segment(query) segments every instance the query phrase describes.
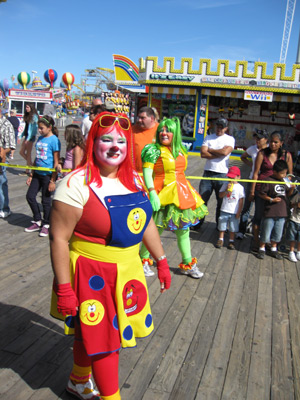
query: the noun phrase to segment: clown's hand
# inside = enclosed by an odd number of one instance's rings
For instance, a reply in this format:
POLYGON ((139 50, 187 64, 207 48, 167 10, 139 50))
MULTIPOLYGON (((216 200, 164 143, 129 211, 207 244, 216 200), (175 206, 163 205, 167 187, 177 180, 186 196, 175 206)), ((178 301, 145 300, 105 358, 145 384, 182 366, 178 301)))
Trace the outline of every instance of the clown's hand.
POLYGON ((166 258, 157 261, 157 264, 158 278, 161 284, 161 293, 170 288, 171 284, 171 276, 168 263, 166 258))
POLYGON ((76 316, 77 312, 78 304, 78 300, 72 288, 70 283, 65 283, 67 284, 59 284, 58 283, 56 292, 57 296, 57 308, 58 312, 62 314, 64 316, 69 315, 76 316))
POLYGON ((153 210, 154 211, 158 211, 160 209, 161 205, 160 200, 155 190, 151 190, 149 194, 150 200, 153 210))

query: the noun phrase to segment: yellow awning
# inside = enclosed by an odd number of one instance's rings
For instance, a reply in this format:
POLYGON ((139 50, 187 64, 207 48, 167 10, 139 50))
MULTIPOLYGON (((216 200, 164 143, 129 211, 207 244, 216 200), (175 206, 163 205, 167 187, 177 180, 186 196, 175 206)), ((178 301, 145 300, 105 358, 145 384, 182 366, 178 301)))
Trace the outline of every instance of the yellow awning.
POLYGON ((152 86, 150 87, 151 93, 167 94, 186 95, 196 95, 196 89, 190 88, 177 87, 159 86, 152 86))
POLYGON ((228 90, 210 89, 204 88, 200 91, 203 95, 207 95, 219 97, 241 98, 245 97, 244 96, 244 92, 242 91, 232 91, 228 90))

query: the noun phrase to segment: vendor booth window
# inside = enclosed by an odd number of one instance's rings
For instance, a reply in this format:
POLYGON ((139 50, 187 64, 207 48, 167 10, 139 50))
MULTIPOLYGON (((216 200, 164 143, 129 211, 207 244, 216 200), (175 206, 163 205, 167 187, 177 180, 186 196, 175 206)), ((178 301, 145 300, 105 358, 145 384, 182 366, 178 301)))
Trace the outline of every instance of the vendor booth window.
POLYGON ((193 136, 194 126, 195 105, 196 99, 196 95, 182 95, 172 94, 162 93, 164 94, 153 93, 152 96, 151 105, 156 108, 161 118, 167 117, 170 118, 177 116, 181 122, 182 134, 185 136, 193 136))
POLYGON ((11 103, 11 109, 15 109, 17 110, 17 114, 23 114, 23 102, 21 101, 12 100, 11 103))
POLYGON ((45 103, 37 103, 36 106, 37 111, 39 115, 43 115, 44 113, 45 103))

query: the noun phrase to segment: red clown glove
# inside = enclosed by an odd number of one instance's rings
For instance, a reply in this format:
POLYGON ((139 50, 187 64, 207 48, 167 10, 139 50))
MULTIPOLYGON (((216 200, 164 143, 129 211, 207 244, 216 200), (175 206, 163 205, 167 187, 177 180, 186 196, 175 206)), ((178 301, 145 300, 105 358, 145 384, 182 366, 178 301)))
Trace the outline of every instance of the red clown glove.
POLYGON ((161 286, 161 291, 164 291, 165 289, 169 289, 171 285, 171 276, 168 263, 166 258, 161 259, 163 260, 158 260, 157 263, 158 278, 162 285, 161 286))
POLYGON ((76 316, 77 312, 78 302, 78 300, 72 288, 70 283, 65 283, 67 284, 59 284, 56 286, 57 302, 57 308, 58 312, 62 314, 64 316, 69 315, 76 316))

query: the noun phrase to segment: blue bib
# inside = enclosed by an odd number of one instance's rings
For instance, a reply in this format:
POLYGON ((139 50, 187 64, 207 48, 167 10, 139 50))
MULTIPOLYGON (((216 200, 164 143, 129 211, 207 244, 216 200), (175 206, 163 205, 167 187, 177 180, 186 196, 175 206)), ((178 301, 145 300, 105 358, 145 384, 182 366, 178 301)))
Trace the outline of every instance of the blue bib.
POLYGON ((105 203, 110 214, 112 230, 112 236, 109 245, 119 247, 127 247, 135 245, 142 241, 143 235, 152 215, 152 207, 148 198, 144 192, 137 192, 124 195, 118 195, 108 196, 104 198, 105 203))

